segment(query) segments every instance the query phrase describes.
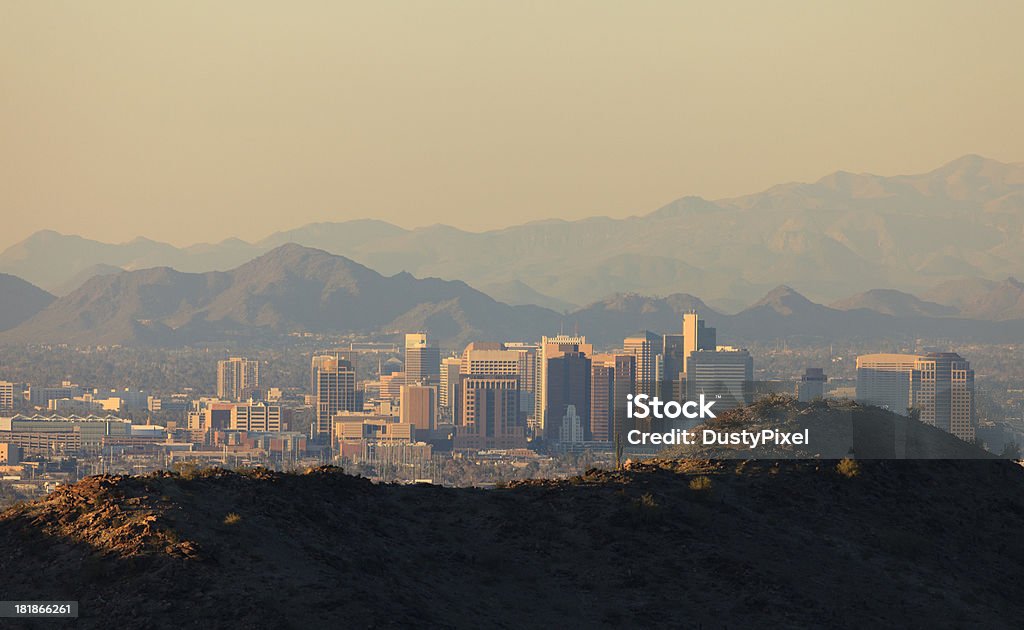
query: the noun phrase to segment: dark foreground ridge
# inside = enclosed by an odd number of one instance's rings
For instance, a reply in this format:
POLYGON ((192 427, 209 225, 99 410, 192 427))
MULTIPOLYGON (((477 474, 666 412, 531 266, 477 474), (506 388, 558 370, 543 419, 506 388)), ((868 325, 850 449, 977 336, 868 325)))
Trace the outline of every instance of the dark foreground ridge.
POLYGON ((1009 460, 865 461, 729 461, 659 459, 616 472, 596 471, 564 481, 528 481, 493 490, 374 484, 330 467, 299 473, 205 471, 188 477, 163 472, 141 477, 91 477, 40 500, 11 508, 0 517, 0 550, 4 571, 4 599, 78 599, 81 603, 80 627, 543 627, 652 626, 664 627, 839 626, 1017 627, 1024 609, 1018 585, 1024 564, 1024 470, 1009 460))

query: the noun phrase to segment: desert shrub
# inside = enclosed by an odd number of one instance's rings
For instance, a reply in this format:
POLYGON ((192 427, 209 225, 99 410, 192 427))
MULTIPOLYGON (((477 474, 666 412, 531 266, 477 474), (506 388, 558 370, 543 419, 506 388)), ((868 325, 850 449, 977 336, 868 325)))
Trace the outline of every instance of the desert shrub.
POLYGON ((703 475, 690 479, 689 488, 694 491, 707 492, 711 490, 712 482, 708 476, 703 475))
POLYGON ((223 520, 223 525, 235 525, 242 521, 242 517, 237 513, 231 512, 226 515, 223 520))
POLYGON ((857 477, 860 473, 860 465, 856 460, 848 458, 843 458, 836 466, 836 472, 847 478, 852 478, 857 477))

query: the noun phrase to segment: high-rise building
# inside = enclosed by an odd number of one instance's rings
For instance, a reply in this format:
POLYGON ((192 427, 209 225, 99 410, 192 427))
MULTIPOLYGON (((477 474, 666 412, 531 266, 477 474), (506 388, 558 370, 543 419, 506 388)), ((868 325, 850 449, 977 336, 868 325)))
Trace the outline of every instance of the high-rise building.
POLYGON ((354 350, 346 349, 335 349, 316 353, 311 362, 311 370, 310 391, 315 394, 317 379, 317 373, 322 363, 333 359, 347 362, 355 369, 359 352, 354 350))
POLYGON ((550 352, 545 362, 545 381, 544 436, 546 440, 557 441, 560 437, 561 421, 566 415, 569 405, 574 406, 587 433, 590 429, 591 363, 590 355, 578 350, 562 349, 556 354, 550 352))
POLYGON ((569 405, 563 418, 561 424, 559 442, 564 445, 580 444, 584 442, 585 434, 582 420, 577 413, 574 405, 569 405))
POLYGON ((462 355, 460 370, 462 374, 489 375, 520 375, 520 354, 516 351, 508 350, 504 343, 488 342, 473 342, 466 346, 462 355))
POLYGON ((436 390, 434 386, 426 385, 402 385, 400 391, 400 422, 414 425, 416 429, 425 430, 433 430, 436 424, 436 390))
POLYGON ((822 368, 814 368, 808 367, 805 371, 797 385, 797 396, 799 401, 804 402, 809 402, 816 399, 820 399, 824 397, 825 387, 827 379, 822 368))
POLYGON ((862 355, 857 358, 857 401, 862 404, 876 405, 904 415, 912 408, 918 412, 920 421, 948 432, 966 441, 974 440, 976 433, 974 373, 967 360, 954 352, 930 352, 923 354, 882 354, 862 355))
POLYGON ((395 401, 399 400, 401 386, 405 384, 406 380, 404 372, 395 372, 390 374, 381 376, 379 380, 380 385, 379 392, 379 399, 386 401, 395 401))
POLYGON ((717 347, 717 340, 716 329, 705 325, 696 312, 692 311, 683 315, 682 329, 683 341, 683 373, 686 377, 687 369, 687 359, 694 351, 715 351, 717 347))
POLYGON ((439 392, 439 404, 441 420, 450 422, 454 417, 454 410, 457 403, 457 390, 462 359, 455 357, 448 357, 441 361, 439 392))
POLYGON ((357 411, 356 398, 356 377, 354 368, 349 361, 330 357, 326 360, 320 361, 316 374, 317 380, 315 393, 316 399, 316 419, 312 428, 313 436, 331 440, 332 418, 339 411, 357 411))
POLYGON ((632 354, 617 353, 613 354, 593 354, 591 370, 590 439, 596 441, 613 442, 616 429, 622 438, 628 430, 627 396, 635 392, 635 373, 636 357, 632 354))
POLYGON ((858 356, 856 362, 857 379, 856 388, 856 401, 861 404, 872 405, 884 408, 899 414, 906 415, 909 408, 913 406, 911 384, 912 374, 919 356, 912 354, 879 353, 858 356))
POLYGON ((686 390, 688 399, 695 400, 702 394, 706 397, 715 401, 715 411, 723 411, 749 404, 752 398, 753 372, 752 358, 748 351, 720 345, 716 350, 697 350, 690 353, 686 361, 686 390))
POLYGON ((912 378, 913 405, 919 412, 920 421, 948 432, 965 441, 973 441, 976 434, 974 372, 967 360, 954 352, 931 352, 917 358, 912 378))
POLYGON ((15 404, 15 387, 14 383, 6 381, 0 381, 0 412, 9 412, 13 411, 15 404))
POLYGON ((282 431, 282 414, 280 405, 271 405, 261 402, 250 402, 232 405, 230 421, 230 428, 234 430, 271 433, 277 433, 282 431))
POLYGON ((528 425, 536 424, 534 418, 540 368, 539 364, 540 348, 537 344, 518 342, 507 342, 505 345, 508 350, 517 352, 519 356, 520 400, 520 414, 526 418, 528 425))
POLYGON ((683 334, 664 334, 662 340, 662 349, 661 370, 659 376, 660 390, 658 394, 664 400, 673 400, 680 401, 682 397, 681 384, 684 368, 684 353, 685 347, 683 334))
POLYGON ((623 340, 623 348, 626 354, 633 354, 636 358, 636 395, 645 394, 651 396, 657 395, 657 385, 656 381, 657 375, 656 364, 658 355, 662 353, 662 337, 648 331, 644 331, 623 340))
POLYGON ((462 356, 461 370, 462 374, 487 375, 517 375, 519 379, 520 404, 519 408, 525 423, 533 411, 537 368, 536 363, 537 346, 519 343, 474 342, 467 345, 462 356))
POLYGON ((259 362, 255 360, 249 360, 245 358, 235 357, 218 362, 217 383, 217 394, 219 398, 235 401, 247 400, 251 398, 259 398, 259 362))
POLYGON ((438 347, 429 345, 426 333, 411 333, 405 335, 405 372, 406 384, 437 384, 439 380, 440 360, 440 351, 438 347))
MULTIPOLYGON (((549 406, 548 398, 549 394, 548 377, 549 360, 561 356, 566 352, 576 352, 588 357, 593 355, 593 345, 586 342, 585 336, 575 336, 559 335, 554 337, 543 337, 538 353, 538 377, 536 385, 535 405, 533 430, 539 435, 547 435, 548 429, 546 419, 549 406)), ((564 414, 564 408, 551 417, 560 419, 564 414)), ((558 428, 556 424, 552 438, 557 439, 558 428)), ((578 406, 577 410, 580 414, 580 409, 586 406, 578 406)), ((589 413, 585 419, 589 425, 589 413)))
POLYGON ((519 380, 517 375, 496 376, 463 374, 460 383, 461 401, 460 424, 456 429, 454 448, 460 450, 509 449, 526 447, 525 426, 520 422, 519 407, 519 380))

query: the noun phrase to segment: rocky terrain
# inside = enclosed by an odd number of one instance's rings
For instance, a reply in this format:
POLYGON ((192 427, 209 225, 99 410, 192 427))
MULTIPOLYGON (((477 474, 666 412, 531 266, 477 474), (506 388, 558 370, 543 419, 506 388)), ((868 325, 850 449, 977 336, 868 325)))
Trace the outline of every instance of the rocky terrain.
POLYGON ((1018 627, 1024 606, 1018 591, 1024 560, 1024 471, 1013 462, 993 461, 736 461, 658 459, 612 472, 595 470, 569 480, 520 482, 494 490, 378 485, 328 467, 300 473, 206 471, 187 478, 164 472, 142 477, 94 477, 56 491, 44 500, 14 507, 0 517, 0 550, 5 599, 67 598, 81 601, 80 627, 288 628, 329 627, 706 627, 1018 627))

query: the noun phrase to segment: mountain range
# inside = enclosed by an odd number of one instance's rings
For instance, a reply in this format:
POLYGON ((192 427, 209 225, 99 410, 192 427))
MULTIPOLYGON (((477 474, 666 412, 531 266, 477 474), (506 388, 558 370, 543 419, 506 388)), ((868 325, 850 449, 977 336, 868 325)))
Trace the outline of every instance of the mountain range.
POLYGON ((679 332, 681 314, 693 310, 719 329, 722 342, 876 339, 908 340, 938 338, 997 343, 1024 339, 1024 317, 1017 315, 1024 287, 1012 277, 974 294, 959 307, 931 302, 895 290, 872 290, 827 306, 815 303, 783 284, 735 315, 716 310, 695 295, 679 293, 657 298, 633 293, 615 294, 564 314, 531 304, 509 306, 461 282, 417 277, 403 271, 388 277, 340 255, 288 243, 231 270, 189 274, 166 267, 99 274, 68 295, 55 299, 25 282, 7 275, 14 287, 35 297, 35 313, 21 312, 19 321, 0 334, 0 342, 175 346, 222 341, 270 339, 293 333, 335 334, 358 333, 392 334, 421 329, 449 348, 474 340, 533 339, 569 328, 578 330, 600 345, 609 346, 638 331, 679 332), (1010 314, 1014 317, 966 318, 962 312, 980 315, 1010 314))
MULTIPOLYGON (((232 269, 282 244, 294 243, 340 254, 389 276, 404 271, 418 276, 457 279, 507 300, 567 310, 624 291, 663 296, 685 291, 698 294, 721 310, 737 311, 782 282, 828 303, 884 286, 920 294, 942 283, 995 282, 1008 276, 1024 277, 1024 164, 1007 164, 970 154, 924 174, 893 177, 837 172, 812 183, 783 184, 753 195, 713 201, 687 196, 648 214, 621 219, 598 217, 575 221, 549 220, 478 233, 443 225, 409 229, 374 220, 320 223, 276 233, 254 244, 235 239, 180 248, 142 238, 117 245, 49 231, 39 232, 0 253, 0 269, 63 296, 88 274, 164 266, 192 273, 232 269)), ((998 304, 978 304, 979 313, 998 304)), ((926 301, 947 302, 922 294, 926 301)), ((974 307, 962 312, 974 317, 974 307)))

